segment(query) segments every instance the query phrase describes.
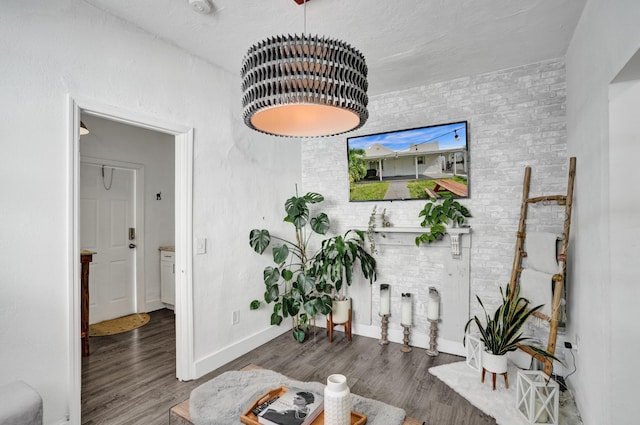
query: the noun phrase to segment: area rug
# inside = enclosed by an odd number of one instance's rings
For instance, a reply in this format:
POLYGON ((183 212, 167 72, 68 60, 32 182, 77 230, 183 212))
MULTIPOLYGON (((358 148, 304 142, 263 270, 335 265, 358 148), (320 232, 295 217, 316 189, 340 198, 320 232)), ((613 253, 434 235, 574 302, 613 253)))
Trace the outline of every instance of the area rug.
POLYGON ((110 320, 105 321, 90 325, 89 334, 91 336, 102 336, 113 335, 129 331, 144 326, 150 321, 150 316, 145 313, 140 314, 133 314, 110 320))
MULTIPOLYGON (((243 411, 255 401, 258 397, 271 389, 281 386, 296 387, 322 393, 324 389, 324 385, 318 382, 302 382, 293 380, 276 372, 264 369, 226 372, 191 391, 189 410, 191 421, 196 425, 235 425, 241 423, 239 418, 243 411)), ((352 394, 352 409, 367 416, 367 425, 402 425, 405 418, 405 410, 384 403, 352 394)))
MULTIPOLYGON (((430 373, 438 378, 480 410, 494 418, 498 425, 525 425, 529 424, 520 415, 515 406, 516 400, 516 391, 517 369, 514 365, 509 364, 508 374, 509 378, 509 389, 505 388, 503 376, 497 376, 496 383, 496 390, 492 391, 491 374, 486 375, 484 385, 481 381, 481 377, 479 372, 471 368, 464 361, 435 367, 428 369, 430 373)), ((568 391, 560 392, 559 425, 582 425, 581 421, 574 402, 568 391)))

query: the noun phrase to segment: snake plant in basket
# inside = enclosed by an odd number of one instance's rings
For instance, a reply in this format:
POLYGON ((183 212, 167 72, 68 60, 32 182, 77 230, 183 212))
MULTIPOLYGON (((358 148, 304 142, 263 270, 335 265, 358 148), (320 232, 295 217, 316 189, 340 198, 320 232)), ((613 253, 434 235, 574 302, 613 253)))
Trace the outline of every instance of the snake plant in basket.
POLYGON ((505 292, 500 288, 502 303, 491 317, 488 313, 482 301, 476 294, 477 299, 485 314, 485 324, 476 315, 467 322, 464 329, 466 335, 472 323, 475 323, 480 333, 480 340, 484 343, 483 364, 486 352, 493 356, 503 356, 504 370, 492 370, 486 367, 489 371, 500 373, 506 371, 506 353, 517 350, 520 346, 529 348, 533 352, 543 357, 561 361, 548 351, 543 348, 528 343, 533 339, 523 335, 522 329, 526 322, 533 314, 541 309, 544 305, 539 305, 529 309, 529 300, 520 296, 520 289, 518 287, 513 294, 508 286, 505 292))

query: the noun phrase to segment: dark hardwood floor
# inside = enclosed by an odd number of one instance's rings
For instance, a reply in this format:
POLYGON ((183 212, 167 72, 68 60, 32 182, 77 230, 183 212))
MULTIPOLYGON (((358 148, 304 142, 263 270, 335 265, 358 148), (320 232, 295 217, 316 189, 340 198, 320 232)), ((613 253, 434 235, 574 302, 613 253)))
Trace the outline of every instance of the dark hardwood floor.
POLYGON ((405 409, 408 415, 432 425, 495 425, 495 421, 473 406, 428 372, 429 367, 463 360, 459 357, 445 354, 434 357, 427 356, 424 349, 415 349, 410 353, 401 353, 399 344, 380 345, 375 339, 354 335, 350 344, 341 332, 335 332, 333 343, 329 343, 323 328, 319 328, 315 337, 300 345, 287 333, 197 380, 182 383, 175 378, 175 326, 173 311, 162 310, 151 313, 151 322, 143 327, 127 333, 102 337, 91 337, 91 355, 82 359, 82 424, 137 425, 168 425, 170 408, 188 398, 192 389, 226 371, 239 369, 251 363, 273 370, 299 380, 326 382, 326 377, 333 372, 346 374, 352 392, 363 396, 380 400, 405 409))

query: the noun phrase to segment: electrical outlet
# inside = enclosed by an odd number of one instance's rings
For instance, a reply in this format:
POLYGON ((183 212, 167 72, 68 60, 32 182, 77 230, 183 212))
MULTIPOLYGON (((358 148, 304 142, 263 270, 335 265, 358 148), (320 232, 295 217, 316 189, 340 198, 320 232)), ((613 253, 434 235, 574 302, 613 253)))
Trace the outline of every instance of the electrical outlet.
POLYGON ((240 311, 238 310, 232 312, 232 325, 236 325, 239 324, 240 319, 239 316, 240 311))
POLYGON ((566 341, 565 340, 564 345, 565 349, 571 350, 578 351, 578 347, 577 343, 573 343, 566 341))

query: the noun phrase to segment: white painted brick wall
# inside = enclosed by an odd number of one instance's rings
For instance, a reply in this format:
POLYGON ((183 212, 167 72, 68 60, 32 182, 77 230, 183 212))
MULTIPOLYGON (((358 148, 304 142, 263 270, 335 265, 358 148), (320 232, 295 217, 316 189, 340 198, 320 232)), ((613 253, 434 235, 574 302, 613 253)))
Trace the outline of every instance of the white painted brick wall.
MULTIPOLYGON (((348 135, 361 135, 465 120, 469 121, 470 198, 462 201, 472 211, 472 238, 470 258, 471 280, 470 304, 472 315, 479 312, 475 293, 491 306, 500 298, 496 284, 505 285, 509 280, 513 259, 525 165, 532 166, 531 196, 565 193, 566 189, 568 162, 566 146, 565 87, 565 69, 563 60, 551 60, 510 69, 433 84, 371 98, 369 108, 370 118, 363 128, 348 135)), ((394 226, 419 227, 418 213, 425 201, 365 202, 349 202, 346 135, 324 139, 309 139, 302 141, 302 191, 315 191, 325 195, 324 209, 332 220, 332 229, 338 233, 353 227, 366 229, 372 207, 385 208, 394 226)), ((414 320, 416 332, 428 334, 425 308, 428 286, 437 285, 443 269, 440 255, 448 255, 446 251, 431 248, 384 246, 377 258, 379 262, 378 283, 392 283, 392 308, 398 313, 392 316, 390 328, 399 326, 401 291, 414 293, 414 320)), ((529 230, 560 231, 563 210, 555 207, 545 212, 530 211, 529 230), (550 220, 558 224, 549 227, 550 220)), ((372 312, 378 312, 379 297, 377 287, 373 289, 372 312)), ((377 325, 380 321, 374 316, 372 324, 377 325)))

